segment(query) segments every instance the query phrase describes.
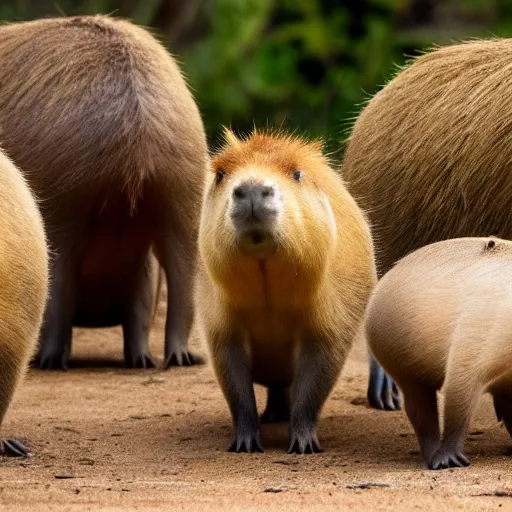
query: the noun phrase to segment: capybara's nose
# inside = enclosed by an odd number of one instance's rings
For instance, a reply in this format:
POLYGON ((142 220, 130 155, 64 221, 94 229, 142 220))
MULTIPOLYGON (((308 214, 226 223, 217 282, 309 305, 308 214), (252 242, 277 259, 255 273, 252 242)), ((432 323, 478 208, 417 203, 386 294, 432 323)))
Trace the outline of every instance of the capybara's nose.
POLYGON ((258 221, 267 221, 272 219, 277 214, 276 201, 276 192, 273 186, 251 181, 238 184, 233 190, 234 211, 233 212, 234 216, 246 220, 252 219, 258 221))

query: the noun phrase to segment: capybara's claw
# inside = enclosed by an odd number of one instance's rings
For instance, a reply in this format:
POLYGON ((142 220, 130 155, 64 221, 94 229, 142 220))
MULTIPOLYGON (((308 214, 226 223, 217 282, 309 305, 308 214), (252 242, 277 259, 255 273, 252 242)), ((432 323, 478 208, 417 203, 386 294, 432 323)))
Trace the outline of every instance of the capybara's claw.
POLYGON ((183 351, 176 351, 170 354, 166 359, 164 367, 168 368, 172 366, 185 366, 200 365, 205 363, 204 358, 187 350, 183 351))
POLYGON ((2 443, 3 446, 2 451, 2 455, 9 457, 27 457, 31 454, 29 448, 19 441, 14 439, 5 439, 2 443))
POLYGON ((436 452, 428 464, 429 469, 433 470, 448 469, 446 468, 466 467, 470 465, 469 460, 461 453, 457 451, 449 451, 442 448, 436 452))
POLYGON ((229 452, 244 453, 263 453, 264 451, 261 445, 258 432, 253 434, 237 435, 235 439, 231 445, 228 450, 229 452))
POLYGON ((150 354, 148 353, 141 353, 134 356, 127 356, 125 359, 126 366, 129 368, 135 368, 148 369, 153 368, 156 366, 150 354))
POLYGON ((321 453, 324 451, 321 447, 315 432, 307 434, 294 434, 291 439, 290 446, 287 452, 289 454, 306 454, 321 453))

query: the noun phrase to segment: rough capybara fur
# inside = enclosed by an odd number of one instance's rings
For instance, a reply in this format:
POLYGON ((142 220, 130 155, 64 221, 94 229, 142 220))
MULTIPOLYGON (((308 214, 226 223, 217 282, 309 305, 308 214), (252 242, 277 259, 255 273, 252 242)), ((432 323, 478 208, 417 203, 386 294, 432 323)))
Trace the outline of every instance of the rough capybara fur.
POLYGON ((121 324, 123 328, 125 360, 129 367, 153 366, 147 343, 151 317, 151 267, 148 257, 151 245, 166 274, 169 296, 165 340, 166 364, 190 364, 194 361, 186 346, 193 315, 192 282, 195 265, 200 206, 208 162, 204 130, 197 107, 176 64, 161 44, 147 31, 129 22, 104 16, 46 19, 0 27, 0 141, 22 170, 39 198, 52 253, 50 294, 37 360, 41 368, 66 368, 71 347, 72 326, 99 327, 121 324))
POLYGON ((419 440, 423 456, 430 470, 470 465, 462 451, 463 443, 481 394, 487 391, 492 393, 498 418, 503 420, 512 436, 512 243, 501 239, 461 238, 439 242, 423 247, 404 258, 380 280, 369 302, 365 320, 365 331, 370 349, 386 371, 399 384, 404 396, 405 408, 419 440), (437 407, 436 391, 442 387, 444 391, 444 430, 441 442, 437 407))
MULTIPOLYGON (((13 394, 25 371, 29 360, 35 349, 47 299, 49 274, 47 246, 42 219, 35 200, 21 173, 4 153, 0 151, 0 272, 1 279, 0 294, 0 425, 12 399, 13 394)), ((22 444, 14 440, 4 441, 4 450, 12 455, 26 455, 28 451, 22 444)))
POLYGON ((316 424, 321 409, 337 379, 356 332, 362 321, 365 306, 376 279, 371 236, 363 215, 322 153, 321 145, 280 134, 255 133, 242 141, 227 131, 227 144, 214 160, 204 196, 199 236, 200 261, 196 289, 197 325, 208 345, 215 371, 233 416, 236 434, 231 451, 262 451, 253 382, 268 387, 268 402, 261 421, 290 420, 290 439, 289 452, 310 453, 321 450, 316 433, 316 424))
POLYGON ((384 87, 366 106, 355 123, 347 145, 342 170, 348 189, 369 216, 375 243, 378 275, 382 276, 394 263, 411 251, 430 243, 451 238, 496 235, 507 239, 512 238, 512 174, 509 169, 512 155, 512 80, 509 71, 512 38, 474 41, 440 48, 417 58, 384 87))

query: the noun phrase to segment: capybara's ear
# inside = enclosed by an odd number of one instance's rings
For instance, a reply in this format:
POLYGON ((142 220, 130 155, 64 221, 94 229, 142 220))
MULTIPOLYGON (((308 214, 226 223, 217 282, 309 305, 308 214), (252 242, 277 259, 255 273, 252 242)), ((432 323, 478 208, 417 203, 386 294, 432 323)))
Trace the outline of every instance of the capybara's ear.
POLYGON ((235 134, 232 130, 225 126, 223 126, 225 140, 227 144, 231 146, 236 147, 240 145, 241 141, 235 134))

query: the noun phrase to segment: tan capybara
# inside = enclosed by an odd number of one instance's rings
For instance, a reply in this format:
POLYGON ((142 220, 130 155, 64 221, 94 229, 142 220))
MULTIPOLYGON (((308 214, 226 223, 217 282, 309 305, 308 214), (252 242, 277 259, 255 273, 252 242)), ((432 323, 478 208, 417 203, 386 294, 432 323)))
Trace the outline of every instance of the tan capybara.
POLYGON ((51 289, 37 361, 41 368, 67 368, 71 346, 72 326, 99 327, 123 325, 125 363, 131 367, 151 367, 153 363, 148 347, 148 334, 151 321, 151 266, 148 260, 151 245, 165 272, 169 293, 165 340, 165 364, 193 364, 194 358, 186 346, 193 317, 193 277, 196 260, 200 206, 208 164, 208 157, 203 125, 196 105, 175 62, 161 44, 146 30, 126 21, 104 16, 91 16, 39 20, 0 27, 0 139, 8 152, 23 171, 40 201, 51 250, 51 289))
MULTIPOLYGON (((512 100, 512 82, 509 70, 512 38, 474 41, 440 48, 417 58, 374 97, 362 111, 354 126, 347 145, 342 172, 348 188, 358 202, 368 213, 375 241, 378 275, 382 276, 398 260, 419 247, 445 239, 461 237, 498 236, 512 240, 512 174, 509 169, 512 158, 512 100)), ((393 409, 399 407, 390 382, 374 364, 368 397, 373 407, 393 409)))
MULTIPOLYGON (((0 424, 2 423, 16 388, 23 376, 29 360, 35 349, 47 299, 49 271, 46 239, 42 219, 35 200, 21 173, 4 153, 0 151, 0 353, 0 424)), ((9 455, 28 455, 28 449, 17 440, 5 440, 2 453, 9 455)))
POLYGON ((421 248, 403 259, 380 280, 368 304, 364 327, 370 349, 384 369, 396 381, 403 393, 406 412, 416 432, 424 459, 431 470, 470 465, 462 452, 463 443, 482 392, 492 393, 498 418, 503 419, 508 431, 512 436, 512 242, 494 238, 460 238, 435 243, 421 248), (441 441, 439 426, 436 393, 442 386, 445 395, 443 436, 441 441))
POLYGON ((242 140, 227 131, 227 145, 214 159, 204 198, 199 235, 200 262, 196 290, 198 328, 209 347, 215 371, 230 408, 235 428, 235 440, 229 450, 239 452, 262 451, 253 382, 268 387, 267 407, 261 419, 266 422, 290 420, 290 439, 289 452, 310 453, 321 451, 316 432, 316 423, 321 409, 337 379, 357 329, 361 324, 367 300, 376 280, 370 232, 362 213, 322 153, 321 145, 280 134, 263 134, 255 131, 250 138, 242 140))

